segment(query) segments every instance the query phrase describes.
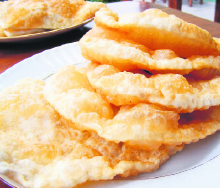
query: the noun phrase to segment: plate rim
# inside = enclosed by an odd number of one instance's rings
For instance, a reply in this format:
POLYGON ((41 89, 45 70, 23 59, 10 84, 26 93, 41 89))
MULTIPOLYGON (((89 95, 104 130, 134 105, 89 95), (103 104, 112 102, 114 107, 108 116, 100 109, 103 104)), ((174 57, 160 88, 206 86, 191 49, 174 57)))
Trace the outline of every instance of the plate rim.
POLYGON ((63 33, 70 31, 83 26, 89 23, 94 20, 94 17, 93 17, 86 20, 81 23, 73 25, 72 26, 59 29, 55 29, 41 32, 29 34, 15 36, 13 37, 0 37, 0 43, 5 43, 18 42, 22 42, 28 40, 32 40, 41 38, 45 38, 50 37, 63 33))

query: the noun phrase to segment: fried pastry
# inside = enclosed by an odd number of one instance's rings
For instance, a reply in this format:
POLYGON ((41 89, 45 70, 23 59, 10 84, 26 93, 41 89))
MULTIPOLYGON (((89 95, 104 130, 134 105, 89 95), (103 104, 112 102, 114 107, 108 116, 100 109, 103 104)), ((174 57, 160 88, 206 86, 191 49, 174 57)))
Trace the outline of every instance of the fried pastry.
POLYGON ((177 17, 173 15, 169 15, 166 13, 158 9, 148 9, 142 12, 136 13, 125 14, 119 17, 118 15, 111 10, 107 8, 103 8, 96 14, 95 18, 95 22, 97 26, 101 26, 107 28, 111 28, 115 29, 120 32, 125 32, 127 37, 154 50, 159 49, 169 49, 175 52, 178 56, 186 58, 195 55, 219 55, 218 47, 216 43, 213 39, 209 32, 193 24, 188 23, 177 17))
POLYGON ((133 104, 136 104, 144 102, 156 104, 168 109, 173 110, 177 112, 191 112, 199 109, 201 110, 209 108, 211 106, 215 106, 220 104, 220 90, 219 92, 220 76, 209 80, 196 80, 192 78, 187 79, 181 75, 175 74, 165 74, 151 75, 147 77, 141 74, 135 74, 131 72, 121 72, 113 66, 109 65, 102 65, 91 63, 89 67, 87 72, 88 78, 91 84, 96 91, 105 98, 111 103, 117 106, 133 104))
POLYGON ((25 79, 20 81, 14 86, 4 89, 0 94, 0 151, 0 173, 7 176, 25 187, 71 187, 89 180, 94 180, 111 179, 118 174, 124 177, 132 175, 136 175, 142 172, 149 172, 155 170, 171 156, 177 152, 182 150, 183 146, 162 146, 157 150, 151 151, 147 151, 130 148, 124 144, 117 144, 106 140, 91 132, 77 130, 73 123, 61 117, 49 104, 43 96, 44 81, 25 79))
POLYGON ((55 1, 47 0, 19 0, 15 1, 11 0, 12 1, 3 2, 0 6, 0 10, 2 11, 0 15, 1 19, 0 25, 8 36, 12 36, 21 34, 39 32, 39 29, 43 30, 50 29, 60 29, 70 27, 79 24, 88 19, 94 17, 96 11, 98 11, 101 7, 105 7, 106 5, 102 3, 98 2, 87 2, 83 0, 53 0, 55 1))
MULTIPOLYGON (((67 108, 72 108, 72 112, 69 116, 75 116, 72 118, 77 118, 82 114, 86 114, 91 117, 96 116, 109 119, 113 117, 114 113, 111 106, 109 102, 104 100, 101 96, 94 91, 91 86, 85 73, 82 72, 76 68, 72 64, 62 68, 47 81, 44 91, 44 96, 49 102, 62 100, 64 105, 70 106, 67 108)), ((53 106, 56 108, 60 108, 53 106)))
POLYGON ((0 25, 0 37, 5 37, 6 36, 2 28, 1 27, 0 25))
MULTIPOLYGON (((75 98, 75 91, 72 87, 64 92, 56 93, 49 89, 53 87, 52 85, 61 83, 65 85, 69 83, 64 83, 62 77, 74 77, 70 75, 75 73, 76 71, 69 72, 70 67, 68 66, 58 71, 58 77, 55 73, 46 84, 44 92, 45 97, 56 110, 65 118, 73 122, 78 129, 83 130, 94 131, 101 137, 117 143, 123 142, 127 145, 131 147, 148 150, 153 150, 158 149, 163 145, 170 145, 174 146, 198 141, 215 132, 220 129, 220 123, 217 115, 219 111, 219 106, 211 107, 209 109, 198 112, 196 111, 191 114, 192 118, 188 118, 184 124, 180 124, 179 121, 182 122, 179 114, 174 111, 166 110, 167 106, 164 108, 157 106, 154 104, 141 103, 140 101, 134 105, 123 105, 114 109, 114 116, 107 116, 108 110, 105 117, 96 109, 103 108, 103 104, 99 101, 95 100, 87 94, 88 90, 81 90, 81 96, 86 95, 87 97, 81 97, 77 96, 80 102, 76 102, 73 98, 75 98), (88 103, 88 99, 94 107, 92 108, 88 105, 88 110, 81 111, 83 105, 88 103), (199 120, 200 116, 204 116, 203 121, 199 120)), ((176 89, 174 85, 178 85, 178 80, 176 84, 168 84, 165 88, 165 92, 169 86, 174 93, 176 89)), ((118 87, 116 83, 112 84, 110 78, 107 82, 113 91, 115 87, 118 87)), ((185 89, 190 97, 191 95, 186 86, 185 88, 180 86, 179 89, 185 89)), ((125 85, 130 87, 136 83, 129 84, 125 82, 121 85, 125 85)), ((99 78, 98 72, 103 73, 100 69, 96 69, 96 74, 99 78)), ((212 87, 211 84, 206 84, 205 88, 212 87)), ((157 95, 158 92, 151 90, 152 94, 157 95)), ((166 84, 166 80, 160 79, 157 80, 163 80, 162 85, 166 84)), ((113 72, 115 68, 113 66, 110 71, 113 72)), ((202 86, 198 86, 202 92, 202 86)), ((116 79, 118 83, 122 80, 116 79)), ((128 94, 123 94, 123 96, 130 95, 128 94)), ((212 84, 216 84, 214 80, 212 84)), ((68 88, 64 86, 66 90, 68 88)), ((173 97, 167 97, 170 99, 173 97)))
POLYGON ((124 142, 130 146, 137 148, 144 148, 149 149, 153 146, 152 150, 162 145, 160 144, 171 145, 177 145, 183 143, 188 144, 192 142, 196 142, 200 139, 207 137, 209 135, 213 134, 220 129, 220 124, 218 115, 220 108, 219 106, 209 108, 208 110, 200 111, 195 111, 191 113, 187 114, 182 114, 180 115, 171 111, 167 111, 157 106, 148 104, 140 104, 134 105, 122 106, 120 110, 113 120, 109 121, 107 125, 103 125, 103 132, 99 134, 104 138, 118 142, 119 140, 124 142))
POLYGON ((91 61, 96 62, 103 64, 109 64, 114 66, 122 71, 128 71, 134 69, 144 69, 154 74, 163 73, 172 73, 185 75, 186 74, 191 74, 197 78, 207 79, 220 74, 220 56, 192 56, 186 59, 178 57, 174 51, 166 49, 167 50, 153 50, 131 40, 127 39, 127 34, 118 32, 113 30, 99 27, 95 27, 84 35, 81 39, 79 43, 81 50, 82 55, 87 59, 91 61))
MULTIPOLYGON (((45 81, 38 80, 24 79, 0 92, 0 173, 26 187, 62 187, 71 188, 87 181, 108 180, 112 179, 117 175, 124 177, 135 175, 145 172, 152 172, 177 152, 182 150, 185 144, 190 144, 213 134, 220 129, 220 92, 218 88, 220 83, 219 68, 220 59, 218 55, 220 47, 219 39, 210 37, 209 33, 193 25, 155 9, 136 14, 130 14, 126 17, 119 18, 116 13, 107 9, 103 9, 96 14, 96 26, 81 39, 80 44, 82 54, 92 62, 84 68, 77 68, 72 65, 68 65, 59 70, 45 81), (154 33, 159 36, 154 45, 150 42, 155 39, 154 33), (138 35, 134 29, 138 29, 143 36, 138 35), (166 46, 165 41, 169 40, 173 41, 166 46), (183 47, 176 45, 183 42, 183 47), (197 53, 206 51, 205 55, 197 53), (179 37, 176 32, 180 32, 179 37), (166 23, 168 27, 164 28, 166 23), (186 51, 189 46, 190 50, 186 51)), ((100 4, 90 4, 82 0, 55 1, 45 0, 10 0, 6 3, 0 3, 0 15, 6 15, 16 4, 16 11, 22 12, 28 17, 28 10, 33 10, 33 21, 37 13, 41 14, 43 9, 47 10, 45 19, 48 25, 58 26, 64 17, 70 18, 74 12, 74 21, 81 22, 99 8, 100 4), (17 2, 26 4, 28 8, 23 8, 17 2), (48 20, 49 16, 52 20, 48 20)), ((24 25, 32 24, 30 20, 23 22, 18 22, 3 30, 4 34, 28 32, 38 28, 24 28, 24 25), (16 29, 18 25, 22 25, 20 29, 16 29)), ((0 16, 0 23, 2 24, 2 17, 0 16)))

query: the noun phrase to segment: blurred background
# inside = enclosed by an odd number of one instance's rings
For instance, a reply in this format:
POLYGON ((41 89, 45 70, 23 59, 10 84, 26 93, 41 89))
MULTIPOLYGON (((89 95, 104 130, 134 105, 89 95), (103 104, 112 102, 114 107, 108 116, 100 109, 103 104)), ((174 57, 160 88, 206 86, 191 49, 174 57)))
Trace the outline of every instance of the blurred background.
MULTIPOLYGON (((192 0, 192 4, 191 8, 189 5, 189 1, 187 0, 182 0, 182 10, 180 11, 187 13, 212 21, 214 21, 215 7, 215 0, 203 0, 203 4, 200 4, 200 0, 192 0)), ((158 4, 168 7, 168 0, 166 0, 166 3, 163 2, 163 0, 155 0, 155 3, 158 4)), ((111 2, 117 2, 121 0, 86 0, 89 1, 106 2, 106 3, 111 2)), ((141 1, 152 2, 152 0, 132 0, 135 1, 141 1)))

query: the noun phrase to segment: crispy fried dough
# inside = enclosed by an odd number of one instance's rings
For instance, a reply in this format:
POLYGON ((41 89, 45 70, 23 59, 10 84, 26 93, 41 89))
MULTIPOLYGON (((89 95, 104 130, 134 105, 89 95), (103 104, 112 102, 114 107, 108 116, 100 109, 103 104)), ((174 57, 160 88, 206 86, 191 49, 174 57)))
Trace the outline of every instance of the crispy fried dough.
POLYGON ((94 62, 98 62, 102 64, 109 64, 114 66, 122 71, 126 71, 134 69, 145 69, 155 74, 162 73, 166 73, 187 74, 191 74, 197 78, 210 78, 216 75, 220 75, 220 56, 192 56, 187 59, 181 58, 176 55, 173 50, 152 50, 142 45, 130 40, 128 40, 127 35, 113 30, 99 27, 95 27, 80 39, 79 43, 81 50, 82 55, 87 59, 94 62))
MULTIPOLYGON (((20 81, 14 86, 4 89, 0 94, 0 173, 5 175, 20 183, 25 187, 62 187, 71 188, 86 181, 112 179, 117 175, 125 177, 155 170, 171 156, 182 149, 185 145, 202 139, 220 130, 220 97, 219 90, 220 76, 213 77, 219 74, 219 57, 209 56, 192 56, 187 59, 183 59, 177 56, 173 50, 166 49, 160 50, 152 50, 143 45, 133 41, 126 36, 126 32, 120 31, 120 25, 116 14, 106 9, 106 15, 102 19, 110 20, 111 29, 95 28, 81 40, 85 56, 91 56, 93 63, 79 70, 72 65, 66 66, 51 76, 45 85, 44 81, 25 79, 20 81), (147 74, 139 74, 139 69, 132 72, 119 72, 127 65, 129 70, 139 68, 148 59, 147 68, 157 75, 147 74), (99 62, 108 61, 106 65, 98 65, 99 62), (190 112, 192 113, 177 114, 180 112, 190 112), (184 77, 179 74, 189 74, 184 77)), ((186 26, 186 31, 190 28, 199 33, 202 40, 196 41, 201 44, 209 41, 209 35, 195 26, 191 26, 184 22, 179 22, 186 26)), ((179 21, 175 17, 167 16, 168 20, 179 21)), ((167 15, 156 11, 160 18, 167 15)), ((60 4, 52 6, 59 9, 60 4)), ((137 34, 131 32, 131 38, 137 34)), ((88 13, 83 10, 85 18, 88 13)), ((192 38, 194 42, 198 38, 192 38)))
POLYGON ((162 108, 158 107, 154 105, 144 104, 138 104, 134 106, 123 106, 113 120, 106 125, 103 126, 103 131, 101 136, 107 139, 117 141, 123 141, 127 143, 127 144, 136 148, 139 146, 142 148, 148 144, 144 142, 142 144, 141 140, 146 140, 150 146, 155 142, 159 147, 161 143, 173 145, 180 144, 181 142, 189 144, 189 143, 198 141, 198 140, 203 138, 214 133, 220 129, 220 123, 218 114, 220 110, 220 106, 212 107, 207 110, 201 111, 197 111, 190 113, 189 118, 184 114, 180 119, 179 115, 171 111, 167 111, 162 108), (181 124, 177 122, 182 120, 182 119, 186 121, 181 124))
MULTIPOLYGON (((141 165, 143 170, 144 170, 143 166, 148 164, 150 168, 146 168, 145 170, 149 171, 149 170, 153 171, 153 167, 155 169, 159 167, 159 165, 166 161, 168 157, 172 155, 178 151, 181 151, 184 146, 184 144, 176 146, 167 146, 163 145, 158 148, 155 150, 144 150, 141 148, 135 148, 127 146, 124 142, 116 143, 112 141, 107 141, 106 139, 102 138, 99 136, 94 132, 90 132, 85 130, 83 131, 77 130, 71 121, 69 126, 74 127, 74 131, 72 133, 73 137, 81 143, 99 152, 99 153, 107 158, 109 162, 112 167, 115 166, 119 165, 119 163, 126 163, 127 160, 127 164, 136 164, 134 163, 141 165)), ((132 175, 136 175, 143 171, 138 171, 138 169, 134 170, 129 170, 129 174, 127 171, 119 176, 126 177, 132 175)))
POLYGON ((4 12, 3 2, 0 2, 0 37, 5 37, 6 36, 4 32, 4 31, 1 26, 2 24, 2 17, 4 16, 1 16, 5 13, 4 12))
MULTIPOLYGON (((1 147, 6 149, 8 154, 18 160, 22 160, 27 158, 41 165, 46 165, 62 155, 70 155, 76 158, 80 158, 83 156, 92 156, 99 155, 99 153, 83 146, 81 147, 82 151, 79 151, 78 144, 70 135, 71 128, 65 127, 60 116, 50 105, 45 99, 43 95, 44 82, 39 80, 33 80, 25 79, 20 81, 13 87, 7 88, 0 93, 1 104, 0 109, 1 147), (14 147, 9 147, 12 143, 14 147), (74 151, 78 150, 78 152, 74 151)), ((7 159, 12 162, 12 157, 7 159)))
MULTIPOLYGON (((72 65, 69 65, 61 69, 48 80, 44 90, 45 90, 44 95, 47 100, 51 103, 54 103, 51 101, 58 101, 62 100, 62 105, 66 105, 70 108, 72 108, 72 113, 70 114, 68 119, 72 118, 76 118, 82 115, 82 114, 86 114, 91 117, 96 116, 103 118, 112 118, 114 113, 112 109, 110 104, 106 101, 99 95, 93 91, 85 73, 81 72, 72 65)), ((63 108, 64 112, 67 109, 63 108)), ((60 107, 56 106, 55 109, 60 107)))
MULTIPOLYGON (((188 143, 195 142, 206 137, 207 136, 214 133, 220 129, 220 120, 216 115, 219 111, 220 107, 218 106, 209 108, 209 109, 200 112, 204 117, 203 121, 199 120, 199 112, 192 113, 192 117, 185 124, 181 125, 178 122, 180 118, 179 114, 173 111, 169 111, 163 108, 150 104, 139 103, 135 105, 124 105, 120 107, 119 111, 115 111, 115 116, 107 118, 101 115, 95 110, 88 113, 82 113, 77 109, 81 109, 81 104, 87 103, 87 99, 91 101, 94 99, 88 97, 84 99, 80 98, 81 102, 79 103, 72 102, 70 99, 75 97, 75 95, 68 92, 69 91, 59 94, 54 93, 48 89, 53 82, 51 81, 46 83, 45 92, 46 98, 50 103, 62 116, 71 121, 74 122, 76 127, 81 130, 85 130, 94 131, 101 137, 118 143, 123 142, 127 145, 135 148, 139 148, 147 150, 153 150, 157 149, 162 145, 180 145, 183 143, 188 143), (206 116, 204 116, 205 112, 206 116)), ((215 81, 213 83, 204 85, 200 83, 201 86, 197 85, 201 93, 206 94, 202 91, 202 87, 208 88, 212 88, 215 81)), ((176 88, 170 84, 164 86, 164 90, 167 91, 169 87, 173 92, 178 88, 178 79, 177 81, 176 88)), ((189 88, 180 86, 178 89, 185 90, 188 95, 190 95, 190 90, 193 87, 189 85, 189 88)), ((111 85, 110 78, 107 82, 113 91, 115 84, 111 85)), ((64 68, 59 73, 59 75, 66 75, 64 68)), ((60 82, 57 78, 55 73, 51 79, 60 82)), ((96 74, 99 78, 98 72, 103 73, 100 69, 96 69, 96 74)), ((136 83, 126 84, 125 85, 133 86, 136 83)), ((82 95, 88 91, 82 90, 81 96, 82 95)), ((152 95, 157 95, 157 93, 152 90, 152 95)), ((113 73, 115 68, 114 67, 110 69, 113 73)), ((161 85, 166 83, 165 79, 161 85)), ((184 82, 188 83, 186 78, 184 82)), ((93 102, 93 105, 99 105, 93 102)), ((119 78, 116 82, 120 82, 119 78)), ((190 82, 194 84, 192 79, 190 82)), ((158 81, 163 79, 158 78, 158 81)), ((102 67, 107 65, 101 65, 102 67)))
POLYGON ((111 10, 107 8, 103 8, 96 14, 95 18, 95 22, 97 26, 116 29, 120 32, 126 32, 127 37, 154 50, 159 49, 170 49, 172 50, 181 57, 189 57, 193 55, 219 55, 217 45, 208 31, 204 30, 193 24, 188 23, 177 17, 173 15, 169 15, 166 13, 158 9, 148 9, 143 12, 126 14, 119 16, 111 10))
POLYGON ((121 72, 113 66, 109 65, 102 65, 91 63, 88 69, 87 73, 89 80, 91 84, 96 90, 99 93, 104 97, 111 103, 117 106, 133 104, 137 104, 141 102, 153 103, 178 112, 191 112, 200 109, 200 110, 209 108, 211 106, 215 106, 220 104, 220 92, 219 88, 220 80, 220 76, 209 80, 195 80, 191 78, 187 79, 181 75, 175 74, 163 74, 153 75, 148 78, 141 74, 134 74, 130 72, 121 72))
POLYGON ((19 35, 19 31, 22 30, 25 35, 26 30, 28 34, 36 31, 36 29, 59 29, 73 26, 81 23, 86 20, 95 16, 95 12, 101 8, 107 6, 103 3, 99 2, 89 2, 82 0, 52 0, 54 1, 48 0, 15 0, 17 1, 10 0, 1 4, 0 9, 1 13, 0 14, 1 23, 0 24, 3 29, 7 31, 6 35, 7 34, 11 36, 15 35, 19 35))
POLYGON ((6 36, 2 28, 1 27, 0 25, 0 37, 5 37, 6 36))
MULTIPOLYGON (((90 158, 101 155, 98 152, 76 141, 69 133, 72 128, 64 127, 59 115, 49 104, 44 98, 42 91, 43 91, 44 83, 43 81, 25 79, 19 82, 16 86, 3 90, 0 95, 0 132, 1 138, 0 151, 0 172, 13 178, 24 186, 27 187, 33 187, 34 181, 34 177, 39 178, 41 170, 42 171, 52 163, 58 163, 66 157, 73 160, 82 158, 83 157, 90 158)), ((48 182, 45 178, 43 181, 48 182)), ((57 173, 56 169, 53 170, 57 173)))
POLYGON ((60 94, 58 93, 66 92, 71 89, 80 89, 85 88, 89 91, 94 92, 94 90, 91 85, 83 69, 79 69, 74 66, 70 65, 67 65, 56 72, 55 76, 51 77, 49 81, 48 82, 54 83, 52 84, 47 84, 47 89, 51 92, 55 94, 60 94), (58 82, 55 80, 59 80, 58 82), (65 74, 62 73, 65 72, 65 74))
POLYGON ((123 144, 117 144, 106 140, 91 132, 77 130, 72 122, 66 120, 59 115, 49 104, 43 96, 44 81, 25 79, 20 81, 14 86, 3 90, 0 95, 0 173, 5 175, 26 187, 71 187, 89 180, 94 180, 111 179, 118 174, 124 177, 132 175, 136 175, 142 172, 149 172, 155 170, 171 156, 177 152, 182 150, 183 146, 161 146, 158 150, 150 151, 146 151, 129 148, 123 144))
POLYGON ((82 22, 95 16, 95 13, 101 8, 106 6, 106 5, 100 2, 89 2, 87 1, 84 6, 83 6, 79 9, 80 10, 76 12, 75 18, 75 22, 78 23, 82 23, 82 22))

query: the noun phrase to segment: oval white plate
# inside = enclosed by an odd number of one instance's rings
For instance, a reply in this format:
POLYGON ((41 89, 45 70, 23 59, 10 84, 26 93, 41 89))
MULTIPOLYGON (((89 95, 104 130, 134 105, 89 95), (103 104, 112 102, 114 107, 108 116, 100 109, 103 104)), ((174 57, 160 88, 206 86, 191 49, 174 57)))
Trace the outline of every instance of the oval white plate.
MULTIPOLYGON (((117 178, 112 181, 103 181, 86 183, 80 187, 83 187, 123 187, 150 187, 156 188, 167 187, 171 188, 182 187, 186 188, 194 187, 215 188, 220 187, 220 174, 219 170, 220 164, 220 132, 219 132, 195 143, 188 145, 180 152, 173 156, 155 172, 142 174, 138 176, 125 179, 117 178)), ((86 66, 86 61, 81 55, 78 43, 70 43, 43 52, 35 55, 22 61, 10 68, 0 75, 0 90, 7 86, 12 85, 18 80, 27 77, 35 79, 44 79, 55 72, 62 67, 69 64, 74 64, 78 67, 86 66)), ((10 181, 9 183, 14 183, 10 181)))

